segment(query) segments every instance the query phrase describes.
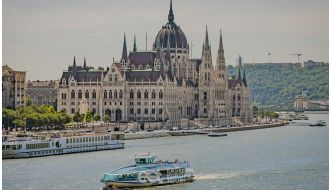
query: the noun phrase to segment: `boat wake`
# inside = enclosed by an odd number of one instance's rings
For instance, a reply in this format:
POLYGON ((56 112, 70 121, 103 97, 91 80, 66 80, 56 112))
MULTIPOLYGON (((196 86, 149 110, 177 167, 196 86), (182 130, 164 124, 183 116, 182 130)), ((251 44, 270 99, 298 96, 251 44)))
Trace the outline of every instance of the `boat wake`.
POLYGON ((232 178, 238 176, 234 174, 220 174, 214 173, 216 174, 203 174, 197 175, 195 176, 195 180, 206 180, 221 179, 232 178))
POLYGON ((194 179, 197 180, 206 180, 223 179, 228 179, 240 177, 244 176, 249 175, 255 174, 255 172, 250 171, 252 172, 234 173, 236 172, 222 173, 205 174, 197 174, 194 179))

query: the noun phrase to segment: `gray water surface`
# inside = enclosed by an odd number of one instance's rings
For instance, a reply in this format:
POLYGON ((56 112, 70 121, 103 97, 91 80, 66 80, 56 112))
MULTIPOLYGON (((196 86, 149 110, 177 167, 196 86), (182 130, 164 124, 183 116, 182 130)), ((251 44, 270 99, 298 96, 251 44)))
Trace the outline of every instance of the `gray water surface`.
POLYGON ((100 180, 104 172, 133 163, 133 158, 135 154, 150 152, 158 155, 158 159, 167 160, 173 160, 177 158, 181 160, 187 160, 191 163, 197 179, 192 183, 188 183, 159 187, 147 188, 164 190, 177 189, 193 190, 206 189, 220 189, 229 190, 244 189, 248 190, 255 189, 276 189, 280 190, 313 189, 328 189, 329 173, 329 127, 309 127, 306 123, 322 119, 329 123, 328 114, 310 114, 310 121, 298 121, 288 126, 276 128, 228 133, 227 137, 210 138, 202 135, 178 137, 167 137, 126 141, 125 149, 83 153, 26 159, 2 160, 2 177, 3 189, 8 190, 26 189, 37 190, 48 190, 53 189, 60 190, 69 189, 92 190, 100 190, 103 185, 100 180))

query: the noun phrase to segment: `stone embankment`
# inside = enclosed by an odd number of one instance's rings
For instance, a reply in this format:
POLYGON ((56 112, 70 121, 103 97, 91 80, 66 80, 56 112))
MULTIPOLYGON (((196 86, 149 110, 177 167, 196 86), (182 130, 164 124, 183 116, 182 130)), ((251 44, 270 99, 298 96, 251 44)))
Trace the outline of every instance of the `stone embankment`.
POLYGON ((279 122, 281 123, 263 124, 257 124, 241 126, 232 127, 220 128, 209 128, 190 130, 170 131, 157 131, 147 132, 127 133, 125 135, 125 140, 139 139, 152 138, 162 137, 175 136, 199 135, 204 135, 211 131, 214 132, 231 132, 249 130, 262 129, 278 127, 288 125, 288 122, 279 122))

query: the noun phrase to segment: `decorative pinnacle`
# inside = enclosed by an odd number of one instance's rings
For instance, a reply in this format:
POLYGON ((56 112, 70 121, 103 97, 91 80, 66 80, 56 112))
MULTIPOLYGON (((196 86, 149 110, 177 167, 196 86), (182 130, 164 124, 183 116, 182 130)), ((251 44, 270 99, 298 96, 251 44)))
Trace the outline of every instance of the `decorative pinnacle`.
POLYGON ((136 42, 136 36, 134 34, 134 39, 133 52, 136 52, 137 51, 136 42))
POLYGON ((171 24, 174 20, 174 16, 172 6, 172 0, 170 0, 170 8, 168 16, 168 20, 171 24))
POLYGON ((220 36, 219 49, 222 50, 223 50, 223 45, 222 36, 222 32, 220 28, 220 36))

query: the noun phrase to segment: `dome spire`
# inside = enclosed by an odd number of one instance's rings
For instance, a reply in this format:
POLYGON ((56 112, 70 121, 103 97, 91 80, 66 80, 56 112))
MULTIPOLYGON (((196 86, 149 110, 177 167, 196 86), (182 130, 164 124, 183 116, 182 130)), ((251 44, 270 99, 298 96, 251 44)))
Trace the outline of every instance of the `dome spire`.
POLYGON ((169 23, 173 23, 174 20, 174 16, 172 6, 172 0, 170 0, 170 8, 168 16, 168 19, 169 23))

